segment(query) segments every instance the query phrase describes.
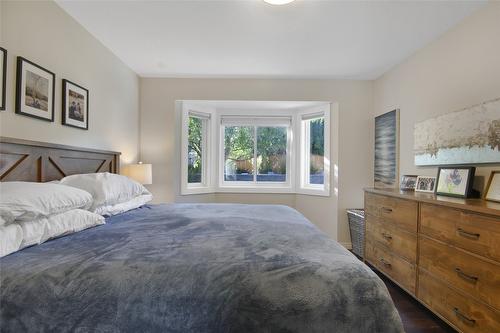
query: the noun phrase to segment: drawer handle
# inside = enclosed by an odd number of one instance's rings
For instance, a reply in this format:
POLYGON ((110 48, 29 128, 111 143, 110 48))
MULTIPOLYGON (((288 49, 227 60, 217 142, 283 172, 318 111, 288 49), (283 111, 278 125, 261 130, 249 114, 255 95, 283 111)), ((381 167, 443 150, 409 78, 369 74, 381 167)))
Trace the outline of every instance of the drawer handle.
POLYGON ((478 281, 478 277, 472 276, 465 273, 459 268, 457 268, 459 267, 455 268, 455 272, 462 278, 470 282, 475 283, 478 281))
POLYGON ((392 266, 390 262, 386 261, 384 258, 380 258, 380 262, 386 266, 386 267, 390 267, 392 266))
POLYGON ((388 207, 382 207, 381 210, 386 213, 392 213, 393 211, 393 209, 388 207))
POLYGON ((383 232, 381 234, 385 239, 390 240, 392 239, 392 236, 390 234, 383 232))
POLYGON ((468 318, 467 316, 462 313, 461 313, 459 309, 455 307, 454 310, 455 315, 460 319, 467 324, 471 326, 474 326, 476 322, 476 320, 468 318))
POLYGON ((458 228, 457 231, 460 236, 467 238, 476 240, 479 239, 480 235, 479 233, 474 233, 468 232, 462 229, 463 228, 458 228))

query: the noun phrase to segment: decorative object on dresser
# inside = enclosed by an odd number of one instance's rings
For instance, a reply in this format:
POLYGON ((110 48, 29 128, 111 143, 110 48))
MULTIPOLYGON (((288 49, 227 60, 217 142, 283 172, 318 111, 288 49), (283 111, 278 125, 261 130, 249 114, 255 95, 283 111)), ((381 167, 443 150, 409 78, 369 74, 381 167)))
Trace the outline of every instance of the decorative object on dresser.
POLYGON ((403 190, 415 190, 417 180, 418 176, 414 175, 403 175, 401 178, 400 189, 403 190))
POLYGON ((416 186, 415 191, 419 192, 423 192, 434 193, 435 189, 436 181, 436 177, 430 176, 418 176, 416 183, 416 186))
POLYGON ((416 124, 414 131, 415 166, 431 165, 447 165, 493 163, 500 163, 500 98, 430 119, 416 124))
POLYGON ((6 104, 6 83, 7 63, 7 50, 1 47, 0 48, 0 110, 5 110, 6 104))
POLYGON ((427 193, 409 192, 387 189, 365 189, 366 232, 365 259, 370 264, 400 286, 459 332, 500 332, 500 204, 479 199, 465 199, 440 197, 427 193))
POLYGON ((86 89, 68 80, 63 79, 62 98, 62 124, 64 125, 78 128, 88 130, 89 102, 89 91, 86 89))
POLYGON ((375 145, 374 168, 374 183, 375 187, 386 188, 398 188, 399 166, 399 109, 396 109, 375 118, 375 145))
POLYGON ((436 194, 464 198, 471 197, 475 194, 472 188, 475 171, 475 167, 440 167, 438 170, 436 194))
POLYGON ((500 170, 498 171, 492 171, 487 185, 484 198, 487 200, 493 201, 500 202, 500 170))
POLYGON ((55 74, 40 66, 22 57, 17 57, 16 94, 16 106, 15 113, 43 120, 53 122, 54 118, 55 75, 55 74))

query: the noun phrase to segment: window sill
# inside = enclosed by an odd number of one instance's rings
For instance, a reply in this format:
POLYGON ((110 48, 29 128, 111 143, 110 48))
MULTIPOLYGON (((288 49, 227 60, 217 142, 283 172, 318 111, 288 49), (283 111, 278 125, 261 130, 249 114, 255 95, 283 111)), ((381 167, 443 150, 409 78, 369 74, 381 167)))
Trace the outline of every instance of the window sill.
POLYGON ((329 197, 330 193, 323 189, 302 189, 296 190, 291 187, 280 186, 270 187, 253 187, 231 186, 221 186, 215 189, 213 188, 194 188, 184 189, 181 193, 184 197, 185 195, 208 194, 226 193, 251 194, 298 194, 303 195, 316 196, 329 197))

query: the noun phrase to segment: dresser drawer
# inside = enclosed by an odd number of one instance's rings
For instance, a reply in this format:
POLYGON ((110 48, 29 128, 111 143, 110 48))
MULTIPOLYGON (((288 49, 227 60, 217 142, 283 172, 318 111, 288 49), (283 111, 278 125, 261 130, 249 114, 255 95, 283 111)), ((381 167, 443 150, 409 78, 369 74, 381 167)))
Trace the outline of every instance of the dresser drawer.
POLYGON ((413 232, 417 232, 417 226, 418 206, 417 202, 395 198, 393 197, 378 195, 369 193, 365 193, 365 207, 366 213, 384 220, 389 221, 398 225, 401 227, 413 232))
POLYGON ((425 269, 441 280, 445 281, 460 290, 474 297, 479 299, 500 310, 500 266, 473 256, 455 248, 421 236, 420 241, 419 254, 420 252, 419 266, 425 269))
POLYGON ((500 313, 485 305, 461 294, 455 291, 444 283, 433 277, 423 269, 419 269, 419 288, 418 297, 422 302, 441 315, 462 331, 467 333, 470 332, 484 333, 489 332, 500 332, 500 313))
POLYGON ((500 262, 500 218, 496 218, 462 211, 429 204, 421 204, 420 232, 431 237, 495 260, 500 262))
POLYGON ((381 243, 391 251, 403 257, 412 263, 416 263, 417 249, 417 235, 413 233, 394 227, 391 222, 385 222, 380 219, 370 215, 366 215, 366 237, 369 241, 381 243))
POLYGON ((386 274, 403 287, 410 293, 415 294, 416 274, 415 265, 411 264, 398 256, 377 246, 377 245, 367 240, 365 250, 365 254, 367 261, 374 265, 377 269, 386 274))

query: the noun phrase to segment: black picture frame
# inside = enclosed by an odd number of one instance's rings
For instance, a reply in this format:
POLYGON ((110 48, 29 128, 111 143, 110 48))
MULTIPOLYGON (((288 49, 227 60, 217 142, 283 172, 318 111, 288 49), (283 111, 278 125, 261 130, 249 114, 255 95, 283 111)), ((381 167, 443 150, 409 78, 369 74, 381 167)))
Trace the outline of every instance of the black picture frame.
POLYGON ((2 95, 1 99, 0 100, 0 111, 2 111, 6 109, 6 88, 7 68, 7 57, 8 53, 6 49, 0 47, 0 54, 1 52, 3 57, 2 59, 2 63, 0 63, 0 66, 2 66, 2 76, 0 79, 1 87, 0 87, 2 95))
POLYGON ((18 114, 38 119, 50 122, 54 122, 55 88, 55 82, 56 77, 54 73, 41 66, 26 59, 20 56, 17 57, 16 80, 16 100, 15 113, 18 114), (35 115, 25 111, 23 111, 22 97, 23 83, 23 67, 25 63, 37 68, 46 73, 48 76, 52 78, 52 83, 51 87, 48 87, 48 94, 47 98, 52 98, 50 110, 46 110, 50 113, 50 118, 35 115))
POLYGON ((89 90, 77 84, 66 79, 62 79, 62 119, 61 123, 63 125, 84 130, 88 130, 89 126, 89 90), (68 90, 70 86, 74 86, 78 89, 83 90, 85 94, 85 109, 84 126, 80 126, 70 123, 70 121, 75 121, 68 119, 67 113, 68 111, 67 108, 69 107, 68 102, 66 91, 68 90))
POLYGON ((475 192, 472 188, 475 174, 475 167, 455 166, 447 166, 443 167, 439 167, 436 179, 435 192, 436 195, 440 195, 461 198, 469 198, 475 196, 475 192), (467 170, 467 178, 465 188, 464 194, 451 193, 447 192, 439 191, 441 175, 441 170, 467 170))

